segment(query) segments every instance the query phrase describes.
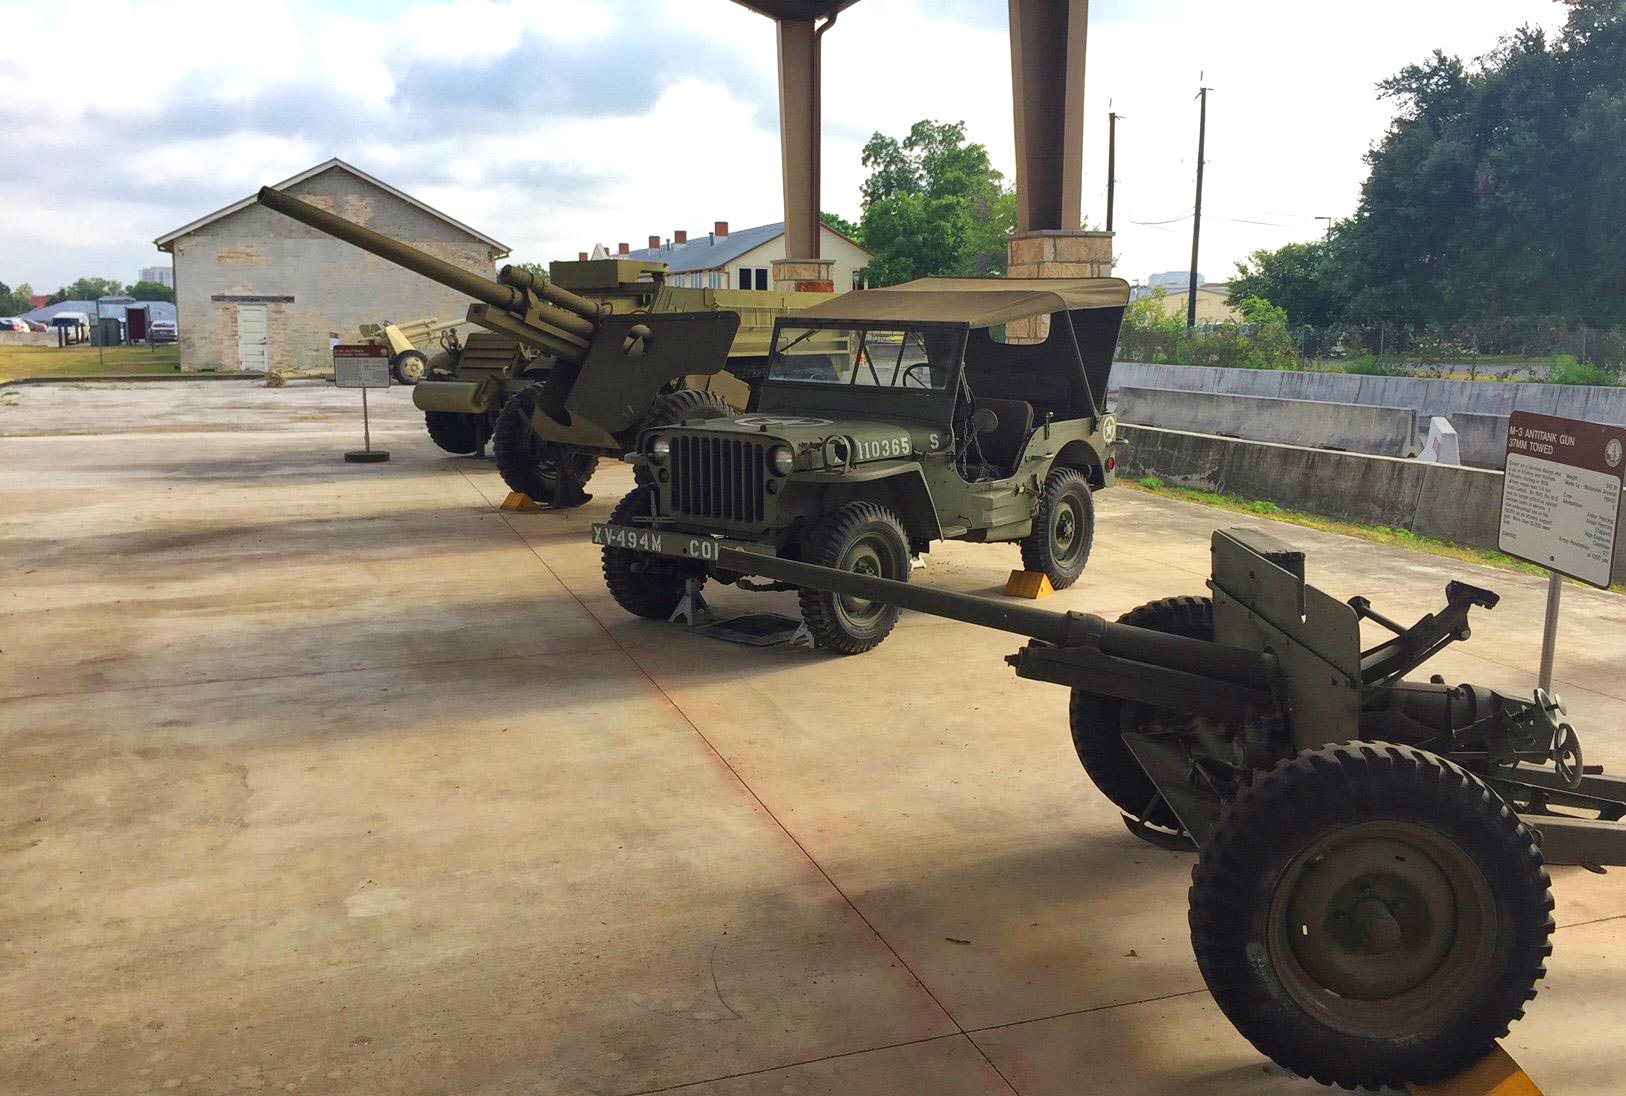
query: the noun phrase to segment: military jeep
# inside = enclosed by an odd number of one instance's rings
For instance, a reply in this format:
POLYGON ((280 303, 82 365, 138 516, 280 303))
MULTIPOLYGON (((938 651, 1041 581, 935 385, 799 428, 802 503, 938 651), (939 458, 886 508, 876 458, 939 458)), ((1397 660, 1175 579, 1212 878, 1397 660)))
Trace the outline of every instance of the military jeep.
MULTIPOLYGON (((1024 568, 1045 574, 1057 590, 1076 582, 1088 559, 1095 525, 1092 492, 1114 484, 1116 423, 1105 407, 1108 375, 1129 291, 1123 280, 925 279, 894 287, 853 292, 777 320, 768 372, 752 414, 689 420, 643 431, 627 459, 637 467, 639 484, 593 532, 610 592, 623 608, 645 618, 666 619, 708 579, 746 586, 741 576, 717 565, 719 548, 728 546, 907 582, 913 560, 938 540, 1018 543, 1024 568), (1046 316, 1048 331, 1041 342, 1005 340, 1006 325, 1046 316)), ((810 589, 799 591, 803 622, 817 646, 858 654, 881 643, 896 622, 897 608, 810 589)))

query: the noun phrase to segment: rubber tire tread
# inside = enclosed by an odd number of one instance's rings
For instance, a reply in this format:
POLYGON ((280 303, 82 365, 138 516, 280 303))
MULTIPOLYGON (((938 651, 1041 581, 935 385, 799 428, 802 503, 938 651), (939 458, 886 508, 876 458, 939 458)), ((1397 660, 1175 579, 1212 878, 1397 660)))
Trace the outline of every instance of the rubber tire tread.
MULTIPOLYGON (((668 621, 685 594, 685 576, 680 572, 634 570, 632 564, 640 562, 648 564, 651 558, 645 554, 606 546, 601 549, 602 570, 607 588, 618 605, 633 615, 652 620, 668 621)), ((634 525, 633 518, 646 516, 651 512, 650 497, 654 490, 652 485, 637 486, 616 504, 607 521, 613 525, 634 525)))
MULTIPOLYGON (((1138 818, 1157 789, 1121 737, 1121 698, 1073 689, 1069 705, 1069 720, 1074 749, 1091 782, 1126 815, 1138 818)), ((1210 597, 1182 596, 1161 599, 1133 608, 1118 618, 1119 623, 1184 637, 1212 641, 1214 634, 1214 605, 1210 597)), ((1179 828, 1178 819, 1167 803, 1161 800, 1144 821, 1171 830, 1179 828)))
MULTIPOLYGON (((533 383, 513 395, 503 406, 497 417, 496 427, 492 436, 492 453, 495 466, 506 485, 512 490, 522 493, 537 501, 550 503, 555 493, 555 477, 544 474, 535 462, 528 444, 533 431, 531 421, 540 397, 542 385, 533 383)), ((589 454, 578 454, 575 459, 582 461, 587 470, 581 478, 581 486, 585 485, 597 469, 598 458, 589 454)))
POLYGON ((1424 1083, 1453 1076, 1484 1057, 1522 1014, 1544 972, 1554 928, 1550 882, 1534 834, 1489 786, 1450 760, 1412 747, 1381 742, 1348 742, 1305 751, 1259 775, 1227 806, 1194 867, 1189 895, 1189 924, 1197 963, 1217 1003, 1241 1034, 1282 1067, 1325 1084, 1352 1089, 1424 1083), (1447 835, 1475 856, 1493 894, 1502 904, 1513 938, 1497 981, 1460 1019, 1430 1037, 1409 1038, 1402 1047, 1339 1033, 1311 1018, 1265 972, 1269 967, 1254 925, 1268 915, 1272 881, 1299 850, 1328 827, 1378 818, 1420 822, 1447 835))
POLYGON ((483 443, 481 416, 451 411, 426 411, 424 415, 427 433, 432 441, 444 451, 457 455, 469 455, 477 452, 483 443))
MULTIPOLYGON (((890 528, 903 562, 901 575, 884 576, 907 582, 910 574, 908 539, 901 521, 892 511, 875 503, 859 501, 845 504, 828 516, 813 530, 804 550, 804 562, 834 568, 851 542, 867 525, 879 523, 890 528)), ((835 594, 804 588, 799 591, 799 602, 803 621, 817 646, 845 654, 859 654, 879 645, 895 626, 899 613, 895 606, 885 616, 877 631, 866 636, 855 636, 841 623, 835 594)))
POLYGON ((1077 469, 1067 465, 1052 469, 1046 479, 1032 531, 1019 543, 1024 570, 1045 574, 1054 589, 1061 590, 1073 585, 1085 570, 1093 543, 1095 516, 1092 493, 1087 477, 1077 469), (1083 517, 1088 527, 1084 530, 1085 544, 1076 571, 1064 571, 1055 557, 1050 540, 1050 516, 1063 494, 1075 485, 1081 489, 1083 517))

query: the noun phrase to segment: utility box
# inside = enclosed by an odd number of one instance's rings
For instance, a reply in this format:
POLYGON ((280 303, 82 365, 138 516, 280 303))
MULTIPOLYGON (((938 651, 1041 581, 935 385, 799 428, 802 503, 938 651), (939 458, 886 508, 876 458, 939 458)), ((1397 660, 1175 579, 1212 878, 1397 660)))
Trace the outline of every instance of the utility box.
POLYGON ((96 345, 105 346, 114 346, 121 345, 123 341, 120 322, 117 317, 105 316, 99 319, 92 331, 96 345))

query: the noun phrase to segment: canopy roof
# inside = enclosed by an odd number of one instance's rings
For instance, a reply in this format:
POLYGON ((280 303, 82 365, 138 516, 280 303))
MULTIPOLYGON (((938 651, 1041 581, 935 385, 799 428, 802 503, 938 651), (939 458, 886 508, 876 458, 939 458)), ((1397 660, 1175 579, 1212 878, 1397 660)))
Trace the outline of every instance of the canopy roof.
POLYGON ((928 278, 880 289, 854 291, 794 313, 791 322, 801 318, 863 322, 940 322, 965 323, 977 329, 1061 311, 1126 307, 1131 291, 1127 281, 1115 278, 1068 279, 928 278))

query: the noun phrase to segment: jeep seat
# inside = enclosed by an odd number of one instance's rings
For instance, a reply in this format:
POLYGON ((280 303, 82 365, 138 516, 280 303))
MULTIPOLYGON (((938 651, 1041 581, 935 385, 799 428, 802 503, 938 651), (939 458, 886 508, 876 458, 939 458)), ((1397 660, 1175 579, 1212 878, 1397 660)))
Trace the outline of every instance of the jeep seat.
POLYGON ((984 457, 990 463, 1006 471, 1013 468, 1033 425, 1034 411, 1032 405, 1022 400, 990 398, 978 398, 974 400, 973 411, 986 409, 994 413, 998 421, 994 430, 979 437, 977 443, 984 457))

